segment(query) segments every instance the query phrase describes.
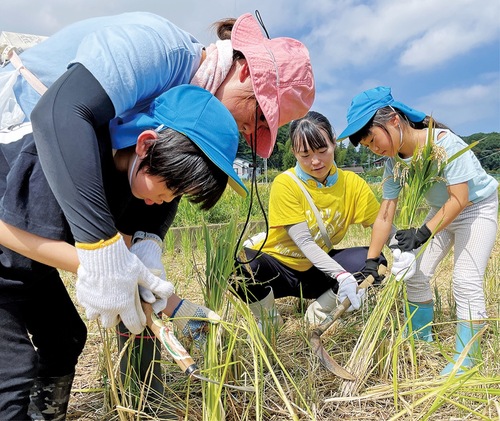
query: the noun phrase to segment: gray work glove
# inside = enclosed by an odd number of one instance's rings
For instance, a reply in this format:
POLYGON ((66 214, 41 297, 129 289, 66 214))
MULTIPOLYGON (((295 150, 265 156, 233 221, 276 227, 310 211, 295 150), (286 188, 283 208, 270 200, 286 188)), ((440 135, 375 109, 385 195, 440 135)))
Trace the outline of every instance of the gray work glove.
POLYGON ((322 323, 325 319, 340 303, 337 294, 336 295, 330 287, 326 292, 325 292, 309 305, 305 313, 304 318, 310 325, 317 325, 322 323))
POLYGON ((209 327, 208 323, 218 324, 221 319, 220 316, 213 311, 204 306, 193 303, 183 298, 171 315, 171 321, 183 334, 185 336, 191 337, 197 344, 199 346, 206 341, 206 335, 209 327))

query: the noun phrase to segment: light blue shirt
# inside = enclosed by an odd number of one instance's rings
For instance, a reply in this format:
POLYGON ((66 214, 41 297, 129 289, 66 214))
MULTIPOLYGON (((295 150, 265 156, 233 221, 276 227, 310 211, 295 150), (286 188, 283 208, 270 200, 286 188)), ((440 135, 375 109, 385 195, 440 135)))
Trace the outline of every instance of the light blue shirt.
MULTIPOLYGON (((469 150, 444 167, 443 172, 443 181, 436 182, 428 191, 425 196, 427 202, 431 207, 441 208, 449 198, 447 186, 467 182, 469 194, 469 202, 476 203, 487 198, 497 190, 498 186, 498 182, 486 172, 473 152, 469 150)), ((462 139, 449 130, 435 129, 434 138, 434 142, 445 149, 448 159, 456 153, 468 146, 462 139), (447 133, 438 140, 438 135, 442 132, 447 133)), ((399 179, 394 180, 394 166, 396 161, 393 157, 386 160, 384 173, 383 194, 383 199, 394 199, 398 197, 401 187, 399 183, 399 179)), ((410 157, 404 161, 410 163, 412 158, 410 157)))
MULTIPOLYGON (((170 88, 190 81, 199 65, 203 47, 192 35, 180 29, 165 18, 154 14, 142 12, 133 12, 84 20, 68 26, 41 43, 25 51, 20 56, 25 67, 33 73, 49 88, 73 63, 82 63, 101 84, 113 103, 117 117, 126 111, 134 113, 143 109, 156 97, 170 88)), ((28 119, 40 96, 20 75, 14 89, 18 102, 28 119)), ((14 68, 9 64, 0 71, 10 71, 14 68)))

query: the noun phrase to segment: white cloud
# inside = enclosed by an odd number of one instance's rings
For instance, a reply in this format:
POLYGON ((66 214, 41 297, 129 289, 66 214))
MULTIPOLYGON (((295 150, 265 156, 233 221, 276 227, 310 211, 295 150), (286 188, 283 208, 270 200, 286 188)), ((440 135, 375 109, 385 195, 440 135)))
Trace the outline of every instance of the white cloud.
POLYGON ((499 102, 500 82, 500 78, 498 74, 495 75, 486 75, 485 78, 490 80, 468 86, 453 88, 446 88, 428 95, 421 97, 415 107, 424 111, 428 114, 432 114, 436 119, 446 124, 453 130, 459 134, 467 135, 471 134, 475 131, 467 130, 471 125, 478 126, 481 122, 488 121, 496 122, 496 127, 492 127, 492 130, 500 131, 500 106, 499 102))
POLYGON ((384 61, 395 55, 400 58, 399 62, 402 66, 419 68, 428 67, 427 63, 442 62, 467 53, 472 48, 485 43, 498 41, 499 31, 500 3, 496 0, 484 0, 479 4, 473 0, 456 0, 448 2, 431 0, 410 0, 402 2, 391 0, 381 0, 372 2, 346 1, 339 3, 340 7, 336 10, 328 8, 317 13, 326 18, 304 38, 315 54, 332 58, 331 68, 341 68, 351 65, 365 65, 373 60, 384 61))
MULTIPOLYGON (((480 124, 498 130, 498 116, 491 116, 491 110, 499 111, 500 93, 497 85, 478 80, 486 72, 500 73, 500 68, 490 60, 471 62, 469 56, 478 57, 478 52, 498 58, 500 38, 500 2, 496 0, 317 0, 309 2, 301 0, 183 0, 179 2, 170 1, 100 0, 2 0, 2 12, 0 16, 0 30, 5 30, 48 35, 68 24, 85 18, 137 10, 149 11, 165 16, 207 44, 216 38, 210 27, 216 20, 259 9, 271 36, 289 36, 297 38, 306 44, 310 52, 318 90, 314 108, 328 116, 337 128, 344 125, 345 113, 352 97, 361 91, 382 84, 396 88, 398 95, 418 101, 432 89, 455 97, 448 108, 436 100, 441 96, 428 96, 424 110, 431 110, 427 105, 443 107, 439 114, 450 113, 450 123, 469 106, 463 100, 465 91, 470 96, 478 86, 491 88, 490 95, 475 106, 491 119, 481 120, 480 124), (460 78, 464 69, 468 70, 466 77, 460 78), (457 88, 458 79, 461 88, 457 88)), ((472 121, 473 117, 465 115, 463 121, 472 121)))

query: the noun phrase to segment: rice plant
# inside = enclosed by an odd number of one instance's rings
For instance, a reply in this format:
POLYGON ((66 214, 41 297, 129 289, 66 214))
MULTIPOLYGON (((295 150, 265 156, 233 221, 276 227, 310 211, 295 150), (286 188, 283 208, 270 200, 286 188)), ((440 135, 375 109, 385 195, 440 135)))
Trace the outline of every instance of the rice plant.
MULTIPOLYGON (((229 281, 234 270, 234 247, 236 243, 237 225, 233 218, 225 229, 212 236, 206 226, 204 231, 205 245, 205 267, 204 276, 199 276, 199 281, 202 288, 205 305, 220 314, 224 320, 219 327, 212 325, 204 351, 203 358, 204 375, 221 382, 246 380, 255 386, 254 406, 244 409, 252 413, 252 420, 266 420, 265 403, 265 388, 272 387, 280 398, 292 420, 299 420, 298 412, 310 413, 306 403, 293 379, 282 364, 273 347, 260 329, 247 305, 240 300, 231 292, 232 288, 229 281), (298 400, 294 403, 288 398, 286 390, 293 389, 298 400)), ((230 401, 232 396, 222 386, 206 383, 203 387, 203 421, 216 421, 226 419, 226 408, 237 403, 230 401)))
MULTIPOLYGON (((391 273, 377 295, 376 303, 366 323, 348 362, 347 368, 357 379, 353 381, 344 381, 341 391, 342 396, 351 396, 357 394, 370 375, 379 366, 390 367, 392 372, 395 405, 398 406, 398 382, 400 378, 411 379, 417 377, 418 369, 413 335, 404 335, 405 330, 412 331, 411 316, 405 321, 402 316, 403 312, 410 313, 406 296, 404 277, 399 281, 391 273), (383 353, 379 352, 380 346, 383 342, 391 344, 383 353), (375 360, 377 354, 379 359, 375 360)), ((395 179, 399 178, 402 188, 398 202, 398 211, 396 223, 399 229, 407 229, 415 226, 418 209, 422 206, 425 194, 437 182, 442 180, 443 167, 477 144, 471 144, 448 159, 443 148, 433 142, 434 129, 431 120, 425 144, 420 148, 416 148, 409 164, 397 156, 394 171, 395 179)), ((419 253, 425 249, 425 243, 419 253)))

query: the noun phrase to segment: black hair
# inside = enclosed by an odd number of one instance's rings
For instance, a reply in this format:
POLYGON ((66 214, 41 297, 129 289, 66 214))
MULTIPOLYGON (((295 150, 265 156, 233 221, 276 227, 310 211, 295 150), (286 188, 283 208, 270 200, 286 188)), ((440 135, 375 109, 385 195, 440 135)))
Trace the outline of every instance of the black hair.
POLYGON ((228 180, 228 175, 210 160, 197 145, 186 136, 172 129, 168 128, 159 133, 159 138, 152 141, 147 150, 146 155, 138 167, 137 172, 143 168, 147 174, 160 177, 175 195, 186 195, 189 201, 200 205, 201 210, 208 210, 216 204, 225 190, 228 180))
MULTIPOLYGON (((363 139, 369 135, 372 128, 374 126, 385 128, 385 124, 393 118, 395 114, 398 114, 402 123, 418 130, 428 128, 431 118, 430 116, 426 116, 421 122, 411 122, 404 113, 398 109, 391 106, 387 106, 379 109, 368 122, 368 123, 355 133, 348 137, 350 141, 356 148, 363 139)), ((447 126, 433 119, 433 128, 439 128, 451 130, 447 126)))
POLYGON ((313 111, 309 111, 305 116, 300 119, 294 120, 290 123, 289 130, 292 148, 295 153, 302 148, 304 152, 310 148, 314 150, 329 147, 323 134, 326 134, 328 139, 332 144, 336 145, 336 135, 329 121, 325 116, 318 112, 313 111))

